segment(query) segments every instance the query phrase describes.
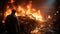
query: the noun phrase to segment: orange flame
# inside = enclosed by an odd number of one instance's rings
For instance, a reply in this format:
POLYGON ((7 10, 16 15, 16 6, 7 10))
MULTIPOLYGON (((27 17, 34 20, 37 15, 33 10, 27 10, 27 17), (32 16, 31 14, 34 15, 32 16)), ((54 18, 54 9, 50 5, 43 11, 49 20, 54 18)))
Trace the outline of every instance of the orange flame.
MULTIPOLYGON (((13 7, 14 8, 16 9, 16 16, 25 16, 26 15, 31 18, 34 19, 44 22, 43 21, 42 17, 43 18, 41 15, 41 14, 40 10, 35 10, 37 9, 32 8, 32 1, 30 1, 28 5, 27 4, 26 9, 22 8, 19 4, 17 7, 18 8, 14 7, 14 4, 13 7)), ((5 17, 10 14, 11 14, 11 9, 8 5, 6 11, 4 14, 5 17)))
MULTIPOLYGON (((37 20, 41 22, 45 22, 45 20, 43 20, 43 18, 41 14, 41 10, 38 10, 34 8, 32 8, 32 1, 30 1, 28 5, 27 4, 25 9, 21 7, 23 6, 19 5, 15 7, 13 4, 13 9, 16 9, 16 14, 14 15, 19 16, 25 16, 26 15, 32 19, 35 19, 37 22, 37 20)), ((6 7, 6 10, 4 14, 4 15, 6 19, 7 15, 11 14, 12 7, 11 9, 9 5, 6 7)), ((38 30, 39 29, 37 29, 33 31, 33 33, 36 32, 37 34, 38 30)), ((48 18, 51 19, 51 17, 52 16, 48 15, 48 18)), ((15 1, 11 0, 12 5, 13 3, 15 1)), ((41 27, 44 27, 44 24, 42 24, 41 27)), ((4 22, 4 21, 3 20, 3 22, 4 22)))

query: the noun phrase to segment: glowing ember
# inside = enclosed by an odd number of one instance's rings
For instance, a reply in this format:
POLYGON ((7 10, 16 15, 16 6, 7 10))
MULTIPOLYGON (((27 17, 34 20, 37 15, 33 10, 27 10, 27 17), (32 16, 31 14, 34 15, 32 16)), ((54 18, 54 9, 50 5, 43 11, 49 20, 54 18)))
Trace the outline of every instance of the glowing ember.
POLYGON ((4 19, 2 22, 3 23, 5 23, 4 19))
POLYGON ((48 19, 51 19, 52 18, 49 14, 48 17, 48 19))
POLYGON ((56 15, 56 14, 57 13, 53 14, 56 15))
POLYGON ((59 11, 56 12, 59 13, 59 11))
POLYGON ((32 33, 37 33, 39 31, 37 27, 32 31, 30 32, 32 33))

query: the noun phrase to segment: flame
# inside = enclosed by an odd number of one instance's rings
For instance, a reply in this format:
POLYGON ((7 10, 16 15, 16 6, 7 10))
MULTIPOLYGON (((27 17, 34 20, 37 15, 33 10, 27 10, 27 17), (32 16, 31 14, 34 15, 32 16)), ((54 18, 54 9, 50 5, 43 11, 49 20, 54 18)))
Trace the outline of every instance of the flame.
MULTIPOLYGON (((13 5, 13 8, 17 9, 16 10, 16 14, 14 15, 19 16, 25 16, 26 15, 31 18, 34 19, 41 21, 43 21, 42 17, 43 18, 41 15, 41 14, 40 10, 35 10, 37 9, 32 8, 32 2, 31 0, 27 6, 26 4, 26 9, 22 8, 21 5, 18 5, 17 8, 13 5)), ((5 17, 7 17, 7 15, 11 14, 11 9, 8 5, 7 8, 4 14, 5 17)), ((10 1, 13 2, 13 0, 10 1)))
POLYGON ((11 14, 11 10, 8 5, 5 13, 4 16, 7 17, 7 15, 11 14))
MULTIPOLYGON (((26 15, 32 19, 37 20, 35 21, 46 22, 46 20, 44 20, 42 14, 41 15, 41 10, 39 9, 32 8, 32 1, 29 2, 28 5, 27 4, 25 8, 24 8, 20 5, 17 6, 13 5, 14 0, 10 0, 12 1, 9 3, 11 3, 13 8, 12 8, 8 5, 7 4, 6 10, 4 14, 5 19, 9 14, 10 16, 12 9, 15 9, 16 10, 16 14, 14 15, 19 16, 26 16, 26 15)), ((38 29, 35 29, 35 30, 30 33, 37 33, 38 31, 38 29)), ((48 19, 51 19, 51 17, 52 16, 48 15, 48 19)), ((41 24, 43 25, 39 25, 42 27, 44 27, 44 24, 41 24)), ((40 34, 39 32, 38 34, 40 34)), ((4 21, 3 22, 4 24, 4 21)), ((50 25, 49 24, 49 26, 50 26, 50 25)))
POLYGON ((15 2, 13 1, 15 0, 11 0, 11 3, 15 2))

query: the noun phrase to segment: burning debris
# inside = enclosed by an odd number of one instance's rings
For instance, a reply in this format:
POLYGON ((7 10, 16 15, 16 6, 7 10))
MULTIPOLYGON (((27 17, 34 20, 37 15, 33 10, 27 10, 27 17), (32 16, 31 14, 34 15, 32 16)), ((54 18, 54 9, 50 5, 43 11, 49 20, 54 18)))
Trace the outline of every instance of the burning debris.
MULTIPOLYGON (((7 15, 11 14, 11 10, 14 9, 16 10, 16 16, 26 16, 26 15, 32 19, 39 20, 39 21, 44 22, 47 21, 47 19, 45 21, 41 13, 41 10, 40 9, 32 8, 32 1, 29 1, 28 4, 25 7, 23 7, 19 4, 15 6, 14 3, 15 1, 14 0, 11 0, 10 2, 8 2, 9 5, 6 6, 6 9, 4 15, 5 18, 7 15), (9 3, 10 3, 10 4, 9 3), (11 4, 12 4, 12 5, 11 4), (11 6, 10 5, 11 5, 11 6), (12 7, 11 7, 12 6, 12 7)), ((51 17, 50 15, 48 15, 48 19, 50 19, 51 17)))
MULTIPOLYGON (((8 5, 7 6, 6 10, 4 14, 5 17, 10 14, 11 14, 11 9, 14 9, 16 10, 16 16, 25 16, 26 15, 32 19, 34 19, 38 20, 42 22, 44 22, 43 18, 41 14, 41 11, 39 10, 35 10, 37 9, 32 8, 32 2, 31 0, 28 4, 27 6, 26 4, 26 8, 21 7, 20 5, 16 6, 12 5, 14 7, 12 8, 8 5)), ((11 4, 13 4, 13 1, 11 0, 11 4)))
POLYGON ((30 17, 19 16, 20 28, 20 33, 22 34, 23 33, 27 34, 25 33, 30 34, 30 32, 34 30, 37 26, 37 24, 35 20, 28 18, 30 17))
MULTIPOLYGON (((16 10, 16 14, 14 14, 18 17, 20 25, 20 27, 23 29, 19 30, 23 32, 19 32, 23 34, 25 33, 29 34, 32 33, 30 34, 35 33, 37 34, 37 33, 40 34, 43 32, 40 32, 50 26, 51 28, 51 24, 47 22, 49 20, 44 20, 42 14, 41 15, 41 10, 39 9, 32 8, 32 1, 28 1, 30 2, 24 7, 21 6, 23 5, 17 4, 15 7, 14 2, 16 1, 12 0, 9 2, 7 3, 9 4, 10 2, 10 5, 8 5, 6 7, 6 9, 4 13, 4 20, 7 16, 7 15, 11 14, 11 10, 14 9, 16 10), (38 33, 38 32, 39 32, 40 33, 38 33)), ((51 19, 52 18, 49 14, 47 18, 47 19, 51 19)), ((4 22, 4 21, 3 20, 3 22, 4 22)), ((45 32, 45 31, 44 30, 44 32, 45 32)))

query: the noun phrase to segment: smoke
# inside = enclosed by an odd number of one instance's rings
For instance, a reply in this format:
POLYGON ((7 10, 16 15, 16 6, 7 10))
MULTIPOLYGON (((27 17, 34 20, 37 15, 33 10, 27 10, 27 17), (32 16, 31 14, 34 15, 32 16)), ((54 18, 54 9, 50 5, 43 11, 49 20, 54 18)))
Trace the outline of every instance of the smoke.
POLYGON ((48 0, 45 4, 45 5, 50 6, 54 5, 54 4, 56 0, 48 0))
POLYGON ((55 10, 53 9, 55 9, 55 5, 54 5, 56 1, 57 0, 47 0, 47 1, 43 3, 40 7, 41 10, 43 15, 45 16, 43 17, 47 17, 48 15, 52 15, 53 14, 55 10))

